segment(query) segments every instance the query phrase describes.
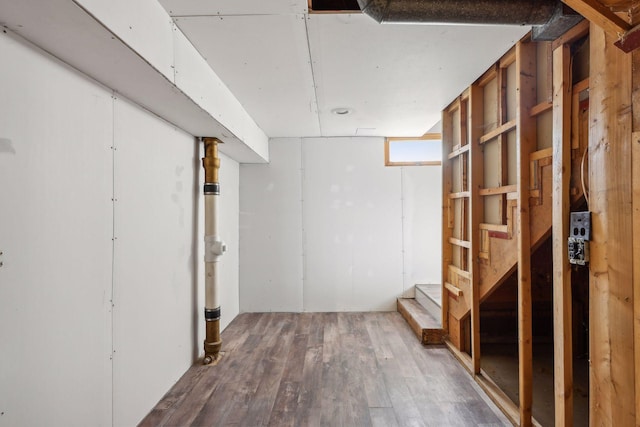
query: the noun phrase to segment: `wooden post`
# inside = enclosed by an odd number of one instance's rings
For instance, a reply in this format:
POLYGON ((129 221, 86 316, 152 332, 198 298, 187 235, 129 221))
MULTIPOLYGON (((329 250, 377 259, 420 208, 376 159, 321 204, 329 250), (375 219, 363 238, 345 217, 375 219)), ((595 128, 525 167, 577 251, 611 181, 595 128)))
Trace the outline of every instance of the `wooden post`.
MULTIPOLYGON (((635 361, 635 397, 636 425, 640 425, 640 240, 637 236, 633 240, 633 284, 634 306, 634 339, 635 361)), ((633 132, 632 139, 632 189, 633 233, 640 233, 640 130, 633 132)), ((640 70, 634 69, 634 80, 638 78, 640 84, 640 70)), ((636 104, 634 99, 634 108, 640 109, 640 103, 636 104)), ((638 52, 638 59, 640 59, 640 52, 638 52)))
POLYGON ((445 332, 449 334, 449 293, 445 287, 445 283, 450 282, 449 273, 449 267, 453 261, 453 250, 449 240, 453 235, 449 217, 453 214, 453 210, 449 208, 452 201, 447 195, 452 192, 452 171, 451 162, 448 158, 448 154, 451 153, 453 132, 452 126, 453 126, 451 115, 445 109, 442 116, 442 148, 443 152, 442 161, 442 183, 443 189, 442 193, 443 197, 442 220, 442 292, 441 308, 442 312, 442 327, 445 332))
POLYGON ((592 224, 590 274, 590 425, 627 426, 636 424, 635 405, 634 365, 633 256, 632 200, 631 135, 632 122, 631 95, 631 57, 614 46, 615 39, 596 25, 590 24, 590 100, 589 157, 590 205, 592 224))
POLYGON ((520 426, 532 426, 532 311, 531 290, 531 249, 529 204, 530 182, 530 155, 535 149, 537 142, 535 121, 529 116, 529 111, 536 103, 536 55, 535 44, 522 41, 516 45, 517 89, 518 99, 516 116, 518 129, 517 136, 517 208, 518 212, 517 219, 518 229, 517 234, 518 256, 518 295, 519 375, 520 426))
POLYGON ((554 383, 555 405, 555 427, 565 426, 573 426, 573 396, 572 329, 571 269, 568 259, 567 239, 569 234, 571 158, 571 96, 572 86, 570 64, 570 49, 568 45, 561 45, 553 51, 553 161, 552 219, 553 229, 552 233, 553 253, 553 307, 554 329, 554 383))
POLYGON ((480 330, 480 271, 479 267, 480 233, 480 224, 483 214, 482 199, 479 193, 483 185, 483 166, 482 148, 479 141, 483 131, 483 89, 476 84, 471 86, 469 103, 471 112, 469 149, 470 177, 469 185, 470 195, 470 207, 469 211, 470 217, 470 258, 469 269, 471 277, 471 333, 472 367, 474 374, 479 374, 481 369, 480 330))
MULTIPOLYGON (((632 97, 633 119, 632 150, 632 195, 633 229, 634 235, 640 232, 640 51, 636 50, 632 54, 632 97)), ((640 425, 640 239, 634 237, 633 242, 633 284, 634 306, 634 342, 635 364, 636 369, 635 374, 635 385, 636 425, 640 425)))

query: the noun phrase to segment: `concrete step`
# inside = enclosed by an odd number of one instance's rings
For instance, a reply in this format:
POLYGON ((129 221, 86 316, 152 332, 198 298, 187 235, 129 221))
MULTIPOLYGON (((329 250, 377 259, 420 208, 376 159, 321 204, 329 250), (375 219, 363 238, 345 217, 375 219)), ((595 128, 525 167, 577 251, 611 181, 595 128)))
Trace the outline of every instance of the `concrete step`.
POLYGON ((415 287, 415 300, 424 307, 431 316, 437 319, 441 319, 442 315, 441 306, 442 293, 440 284, 417 284, 415 287))
POLYGON ((418 303, 414 298, 399 298, 397 301, 397 310, 403 316, 422 344, 443 344, 445 336, 444 330, 441 327, 440 321, 429 314, 423 306, 418 303))

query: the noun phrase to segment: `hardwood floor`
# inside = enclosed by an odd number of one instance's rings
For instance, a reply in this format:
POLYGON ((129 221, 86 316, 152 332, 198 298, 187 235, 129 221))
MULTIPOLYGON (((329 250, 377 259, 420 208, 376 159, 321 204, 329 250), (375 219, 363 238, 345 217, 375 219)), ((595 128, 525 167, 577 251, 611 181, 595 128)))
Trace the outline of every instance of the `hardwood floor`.
POLYGON ((395 312, 377 313, 287 313, 241 314, 222 333, 224 355, 216 367, 197 364, 190 368, 141 423, 140 426, 469 426, 497 426, 510 425, 444 346, 423 347, 400 315, 395 312))

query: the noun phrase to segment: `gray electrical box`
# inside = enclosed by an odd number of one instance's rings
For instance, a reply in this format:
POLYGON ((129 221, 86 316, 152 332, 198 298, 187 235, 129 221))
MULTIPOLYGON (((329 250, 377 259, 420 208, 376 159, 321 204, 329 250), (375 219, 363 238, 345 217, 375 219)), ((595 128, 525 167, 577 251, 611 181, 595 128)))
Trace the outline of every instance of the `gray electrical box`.
POLYGON ((570 222, 570 235, 568 239, 568 249, 569 263, 577 265, 585 265, 589 260, 589 246, 591 223, 591 216, 590 212, 572 212, 570 222))

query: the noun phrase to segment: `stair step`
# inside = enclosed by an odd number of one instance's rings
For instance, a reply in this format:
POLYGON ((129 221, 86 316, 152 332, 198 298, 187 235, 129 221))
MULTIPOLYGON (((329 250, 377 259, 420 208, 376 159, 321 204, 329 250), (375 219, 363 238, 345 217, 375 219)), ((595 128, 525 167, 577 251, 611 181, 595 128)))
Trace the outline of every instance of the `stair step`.
POLYGON ((417 302, 425 308, 430 315, 436 319, 441 319, 442 314, 441 305, 442 295, 441 284, 417 284, 415 287, 415 298, 417 302))
POLYGON ((397 301, 397 310, 403 316, 422 344, 443 344, 445 336, 444 330, 441 327, 440 321, 429 314, 425 308, 412 298, 399 298, 397 301))

